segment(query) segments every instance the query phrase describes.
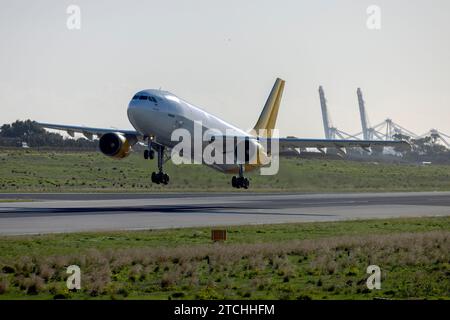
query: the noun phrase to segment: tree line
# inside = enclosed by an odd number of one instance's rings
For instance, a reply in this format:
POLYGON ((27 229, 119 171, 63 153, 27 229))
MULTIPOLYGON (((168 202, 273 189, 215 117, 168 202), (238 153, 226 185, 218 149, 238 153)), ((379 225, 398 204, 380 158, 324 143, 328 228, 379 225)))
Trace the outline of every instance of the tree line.
POLYGON ((3 124, 0 128, 0 147, 22 147, 25 142, 27 146, 31 148, 52 147, 59 149, 65 148, 72 149, 96 150, 98 144, 97 141, 91 141, 82 137, 77 139, 65 138, 60 134, 47 131, 37 124, 37 122, 31 120, 21 121, 18 120, 10 124, 3 124))

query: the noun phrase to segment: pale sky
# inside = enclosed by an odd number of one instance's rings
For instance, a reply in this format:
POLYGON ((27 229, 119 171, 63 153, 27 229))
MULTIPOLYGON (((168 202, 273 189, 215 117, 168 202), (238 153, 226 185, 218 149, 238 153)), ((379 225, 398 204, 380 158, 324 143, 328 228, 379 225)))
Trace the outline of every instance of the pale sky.
POLYGON ((300 137, 324 137, 317 87, 322 84, 326 94, 333 124, 343 131, 355 133, 361 130, 356 94, 356 87, 362 87, 370 122, 375 125, 388 117, 420 135, 433 127, 450 134, 450 0, 370 0, 260 1, 168 0, 152 1, 42 0, 38 1, 0 0, 0 124, 30 118, 37 121, 92 126, 131 128, 126 115, 126 107, 133 94, 142 89, 161 87, 223 119, 246 130, 254 125, 276 77, 287 80, 277 124, 282 135, 294 135, 300 137), (65 10, 73 3, 81 8, 81 30, 69 30, 66 25, 68 15, 65 10), (378 5, 381 9, 381 30, 369 30, 366 25, 368 17, 366 10, 369 5, 378 5))

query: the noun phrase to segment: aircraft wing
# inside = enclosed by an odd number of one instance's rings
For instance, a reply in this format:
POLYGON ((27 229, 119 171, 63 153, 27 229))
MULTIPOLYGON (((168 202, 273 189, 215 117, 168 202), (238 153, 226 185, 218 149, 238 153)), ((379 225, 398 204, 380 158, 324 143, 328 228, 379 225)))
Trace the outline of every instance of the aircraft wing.
POLYGON ((80 126, 62 125, 58 124, 40 123, 36 123, 41 127, 49 129, 53 129, 65 131, 71 136, 73 137, 75 132, 83 134, 87 138, 92 140, 93 135, 99 136, 99 137, 106 133, 117 132, 124 134, 126 136, 133 137, 137 138, 142 137, 142 134, 136 131, 132 130, 126 130, 110 128, 102 128, 88 127, 80 126))
POLYGON ((279 145, 280 149, 287 148, 319 148, 317 149, 326 148, 337 148, 339 149, 353 147, 359 147, 365 149, 375 146, 395 147, 406 148, 410 148, 410 144, 405 141, 391 140, 387 141, 379 140, 362 140, 328 139, 313 139, 291 138, 278 138, 279 145))
POLYGON ((216 138, 220 138, 225 140, 229 139, 248 140, 257 140, 265 143, 265 145, 271 147, 275 139, 278 143, 280 149, 293 148, 316 148, 320 149, 325 148, 335 148, 339 149, 350 148, 357 148, 368 149, 375 146, 390 147, 394 147, 406 149, 410 149, 411 147, 407 141, 401 140, 360 140, 354 139, 350 140, 342 139, 310 139, 290 137, 284 138, 244 136, 242 135, 218 135, 212 134, 212 137, 216 138))

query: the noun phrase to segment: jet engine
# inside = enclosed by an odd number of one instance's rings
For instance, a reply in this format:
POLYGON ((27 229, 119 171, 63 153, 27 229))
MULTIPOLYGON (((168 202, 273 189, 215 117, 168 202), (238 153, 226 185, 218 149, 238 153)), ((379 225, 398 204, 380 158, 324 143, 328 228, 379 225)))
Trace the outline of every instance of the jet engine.
POLYGON ((101 136, 99 140, 99 146, 100 150, 104 155, 118 159, 124 158, 128 156, 131 150, 132 145, 133 145, 137 142, 135 138, 133 139, 127 138, 124 134, 118 133, 110 132, 112 133, 107 133, 101 136))

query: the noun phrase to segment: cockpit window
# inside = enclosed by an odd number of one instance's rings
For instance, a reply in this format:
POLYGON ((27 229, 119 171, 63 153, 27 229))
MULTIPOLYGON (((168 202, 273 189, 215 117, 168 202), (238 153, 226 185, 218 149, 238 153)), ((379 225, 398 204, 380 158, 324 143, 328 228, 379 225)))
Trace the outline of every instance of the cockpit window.
POLYGON ((157 104, 159 99, 157 100, 158 99, 152 96, 148 96, 139 94, 137 94, 131 99, 136 100, 148 100, 153 102, 157 104))

